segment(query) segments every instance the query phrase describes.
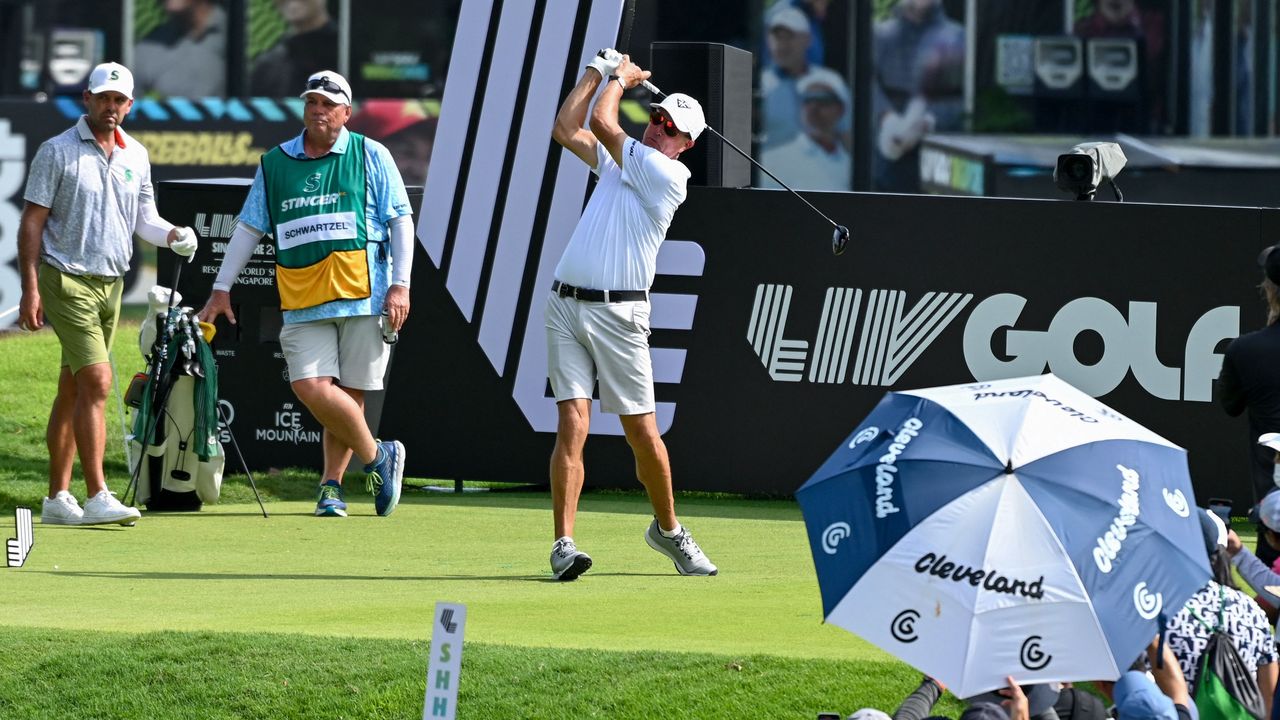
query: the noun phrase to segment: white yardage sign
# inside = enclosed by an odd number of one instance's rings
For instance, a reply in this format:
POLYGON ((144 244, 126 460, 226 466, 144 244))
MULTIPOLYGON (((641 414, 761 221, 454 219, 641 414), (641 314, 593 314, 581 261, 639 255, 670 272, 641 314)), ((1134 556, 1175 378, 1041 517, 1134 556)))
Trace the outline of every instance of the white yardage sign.
POLYGON ((466 616, 466 606, 461 604, 437 602, 435 608, 423 713, 422 720, 455 720, 463 644, 463 638, 466 616))

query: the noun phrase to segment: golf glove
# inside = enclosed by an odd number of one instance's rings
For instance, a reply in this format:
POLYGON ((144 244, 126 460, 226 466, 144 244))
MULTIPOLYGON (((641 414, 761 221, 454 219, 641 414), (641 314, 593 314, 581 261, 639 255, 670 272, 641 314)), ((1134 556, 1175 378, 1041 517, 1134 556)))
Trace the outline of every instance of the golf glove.
POLYGON ((597 70, 601 75, 602 79, 606 79, 615 74, 616 70, 622 59, 622 55, 616 50, 612 48, 607 48, 599 51, 591 60, 587 67, 597 70))
POLYGON ((179 227, 177 230, 177 237, 170 246, 170 249, 177 254, 187 258, 190 263, 198 246, 197 234, 189 227, 179 227))

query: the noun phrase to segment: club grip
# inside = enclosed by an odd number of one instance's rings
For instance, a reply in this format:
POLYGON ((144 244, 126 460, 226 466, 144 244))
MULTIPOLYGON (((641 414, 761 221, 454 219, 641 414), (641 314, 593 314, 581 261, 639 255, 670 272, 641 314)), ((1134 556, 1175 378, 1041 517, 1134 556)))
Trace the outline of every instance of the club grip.
POLYGON ((642 84, 650 93, 656 96, 665 97, 666 94, 664 93, 654 85, 647 80, 643 80, 642 84))

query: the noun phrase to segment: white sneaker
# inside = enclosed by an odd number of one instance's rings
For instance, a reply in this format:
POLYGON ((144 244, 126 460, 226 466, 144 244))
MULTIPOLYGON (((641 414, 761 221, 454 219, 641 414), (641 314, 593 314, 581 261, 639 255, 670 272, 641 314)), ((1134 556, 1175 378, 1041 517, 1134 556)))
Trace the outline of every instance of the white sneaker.
POLYGON ((68 491, 63 490, 58 492, 53 499, 43 498, 41 518, 42 524, 59 525, 78 525, 82 523, 84 513, 77 501, 68 491))
POLYGON ((592 559, 585 553, 577 550, 575 543, 570 539, 562 538, 554 542, 550 557, 550 561, 554 576, 560 581, 572 581, 585 572, 592 566, 592 559))
POLYGON ((663 535, 655 517, 645 534, 646 542, 655 550, 667 556, 681 575, 716 576, 719 569, 708 559, 686 528, 682 528, 676 536, 669 538, 663 535))
POLYGON ((130 525, 141 517, 140 511, 135 508, 126 506, 119 502, 111 492, 104 489, 85 503, 81 525, 113 524, 130 525))

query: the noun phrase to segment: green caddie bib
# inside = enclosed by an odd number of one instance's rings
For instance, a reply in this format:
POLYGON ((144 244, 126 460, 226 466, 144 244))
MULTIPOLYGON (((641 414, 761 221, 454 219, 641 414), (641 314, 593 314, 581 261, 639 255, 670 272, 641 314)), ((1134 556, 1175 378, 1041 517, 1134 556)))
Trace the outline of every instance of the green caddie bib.
POLYGON ((368 266, 365 214, 367 187, 364 158, 364 136, 349 132, 349 144, 345 153, 331 153, 319 158, 293 158, 277 146, 263 155, 261 161, 270 221, 276 245, 276 281, 283 310, 296 310, 313 307, 336 300, 369 298, 372 292, 368 266))

